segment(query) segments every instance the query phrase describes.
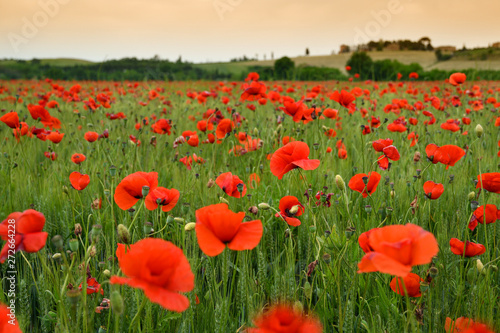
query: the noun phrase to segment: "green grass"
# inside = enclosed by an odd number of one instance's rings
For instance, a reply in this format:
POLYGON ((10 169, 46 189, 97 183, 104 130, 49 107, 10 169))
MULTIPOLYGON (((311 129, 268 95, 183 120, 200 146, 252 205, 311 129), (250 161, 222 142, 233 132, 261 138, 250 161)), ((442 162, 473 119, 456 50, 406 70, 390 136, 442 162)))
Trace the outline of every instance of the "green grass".
MULTIPOLYGON (((39 59, 41 64, 45 65, 45 64, 58 67, 72 66, 79 65, 90 65, 95 63, 93 62, 81 59, 65 58, 48 58, 46 59, 39 59)), ((0 60, 0 65, 12 65, 16 63, 16 60, 0 60)))
MULTIPOLYGON (((187 83, 143 82, 125 96, 118 94, 118 88, 133 89, 122 83, 82 83, 81 98, 87 100, 92 86, 99 92, 108 87, 116 99, 111 109, 98 109, 94 114, 84 110, 82 102, 66 102, 55 94, 49 98, 60 102, 60 112, 51 108, 50 113, 61 120, 64 138, 60 144, 23 137, 19 143, 12 136, 12 130, 0 122, 1 151, 0 164, 0 216, 2 220, 11 212, 34 208, 46 216, 45 231, 49 233, 46 246, 38 253, 16 253, 17 285, 17 317, 24 332, 97 332, 102 325, 109 332, 126 332, 144 299, 143 291, 124 286, 109 285, 106 269, 113 275, 122 275, 115 257, 117 242, 116 225, 123 224, 130 229, 132 244, 145 237, 143 224, 153 222, 154 236, 170 241, 182 248, 195 275, 195 289, 187 293, 191 306, 181 314, 164 310, 158 305, 147 301, 136 322, 143 332, 234 332, 252 326, 252 318, 266 306, 281 300, 300 303, 304 310, 318 316, 327 332, 444 332, 444 319, 464 316, 487 322, 500 330, 500 274, 494 268, 500 255, 500 228, 498 224, 480 225, 474 233, 466 229, 472 210, 467 194, 476 190, 473 182, 479 173, 497 171, 499 131, 492 120, 497 116, 488 104, 483 111, 470 113, 471 125, 462 127, 470 133, 463 135, 442 130, 438 125, 450 118, 461 118, 473 97, 460 95, 463 107, 449 106, 443 113, 424 103, 437 117, 436 125, 424 126, 426 117, 404 108, 400 115, 417 117, 420 124, 410 129, 420 135, 418 145, 411 147, 406 133, 390 133, 384 124, 367 136, 361 136, 360 126, 373 115, 392 122, 399 115, 383 113, 383 107, 394 99, 424 100, 424 92, 443 98, 444 83, 412 83, 412 87, 422 89, 417 96, 406 94, 406 86, 382 96, 372 86, 361 83, 323 83, 323 92, 357 86, 371 90, 371 100, 377 100, 377 106, 364 120, 359 112, 349 115, 345 109, 340 109, 341 131, 332 119, 318 119, 307 124, 295 123, 269 102, 253 112, 238 103, 240 93, 237 85, 233 90, 229 105, 246 118, 238 129, 265 141, 262 149, 237 157, 227 152, 238 142, 232 134, 220 144, 204 144, 194 148, 185 144, 173 149, 173 141, 185 130, 194 130, 197 123, 187 119, 188 115, 200 120, 206 110, 219 108, 225 117, 231 116, 219 99, 209 97, 205 106, 175 93, 216 89, 217 83, 187 83), (439 272, 421 298, 408 299, 392 292, 389 286, 392 276, 380 273, 358 274, 358 263, 364 254, 357 243, 359 234, 376 227, 412 222, 434 233, 441 248, 433 263, 439 272), (245 212, 249 219, 260 219, 265 227, 259 246, 250 251, 228 251, 212 259, 199 250, 195 231, 184 231, 185 223, 195 221, 196 209, 220 202, 220 196, 228 201, 230 210, 245 212), (124 177, 136 171, 159 172, 159 186, 178 189, 182 197, 170 213, 146 210, 141 200, 136 206, 137 217, 119 209, 113 201, 114 189, 124 177), (315 171, 292 171, 279 180, 270 171, 267 155, 281 146, 281 139, 287 135, 305 141, 311 149, 309 157, 322 162, 315 171), (104 287, 104 297, 109 298, 112 291, 119 291, 124 301, 123 315, 111 310, 94 313, 103 298, 100 294, 82 295, 74 306, 67 297, 68 284, 76 287, 86 279, 86 268, 104 287), (291 227, 275 216, 273 210, 260 210, 256 216, 248 212, 249 207, 265 202, 278 210, 279 200, 286 195, 296 196, 306 207, 300 227, 291 227), (248 188, 247 197, 239 199, 226 196, 218 186, 207 188, 209 180, 228 170, 246 182, 253 172, 262 179, 256 190, 248 188), (382 176, 377 192, 366 198, 349 189, 344 193, 335 186, 335 175, 341 175, 346 183, 354 174, 377 170, 382 176), (467 155, 447 171, 442 164, 431 165, 425 158, 425 146, 430 143, 469 146, 467 155), (474 240, 486 246, 487 252, 479 257, 486 266, 485 276, 476 270, 476 258, 462 259, 450 252, 449 241, 452 237, 474 240), (373 163, 380 156, 372 148, 370 141, 390 137, 402 156, 388 171, 379 170, 373 163), (169 136, 151 133, 149 125, 138 132, 133 125, 152 115, 172 119, 175 131, 169 136), (446 191, 437 201, 425 199, 421 185, 428 180, 443 183, 446 191), (90 184, 81 193, 71 188, 68 177, 73 170, 90 175, 90 184), (145 108, 137 103, 146 100, 148 91, 157 87, 166 89, 159 94, 171 101, 171 108, 154 99, 145 108), (194 152, 207 162, 188 171, 178 159, 194 152), (333 193, 331 207, 317 206, 314 196, 319 191, 333 193), (102 132, 109 129, 109 137, 89 144, 83 137, 86 131, 102 132), (342 138, 349 154, 346 160, 337 159, 335 144, 342 138), (123 111, 127 120, 108 120, 104 113, 123 111), (75 153, 84 153, 88 159, 79 166, 69 159, 75 153), (323 134, 323 126, 337 129, 337 138, 331 139, 323 134), (60 234, 64 241, 63 249, 56 248, 49 239, 60 234), (485 129, 484 137, 476 139, 473 129, 479 122, 485 129), (74 238, 79 240, 79 250, 71 252, 68 241, 74 238), (96 223, 103 227, 98 237, 88 237, 96 223), (307 276, 307 265, 317 259, 318 264, 311 276, 307 276), (90 206, 95 198, 102 198, 102 209, 94 210, 90 206), (54 162, 46 158, 43 152, 52 150, 59 155, 54 162), (132 134, 142 141, 140 147, 130 144, 128 137, 132 134), (77 222, 84 228, 81 237, 74 236, 74 227, 77 222), (413 214, 409 206, 417 196, 419 208, 413 214), (277 115, 286 117, 281 127, 276 123, 277 115), (356 230, 352 236, 345 231, 352 223, 356 230), (413 158, 416 150, 423 155, 418 163, 413 158), (88 249, 91 243, 97 249, 93 257, 88 249), (149 143, 153 135, 157 138, 156 148, 149 143), (115 176, 109 171, 112 164, 118 168, 115 176), (436 85, 442 89, 438 92, 429 92, 436 85), (331 154, 324 153, 328 146, 334 148, 331 154), (181 217, 184 221, 175 222, 172 217, 181 217), (166 115, 158 114, 165 108, 166 115)), ((34 93, 51 91, 51 87, 43 82, 38 85, 21 81, 17 83, 0 82, 12 92, 0 94, 0 100, 26 86, 29 91, 22 105, 1 101, 0 108, 15 111, 30 125, 43 126, 30 118, 26 104, 39 102, 34 93)), ((298 83, 297 92, 288 95, 298 99, 318 83, 298 83)), ((482 192, 478 203, 499 204, 498 194, 482 192)), ((308 104, 339 107, 324 94, 308 104)), ((499 84, 480 82, 485 97, 500 97, 498 93, 488 94, 487 89, 499 84)), ((424 278, 430 264, 413 267, 413 272, 424 278)), ((7 304, 7 285, 4 281, 0 301, 7 304)), ((357 106, 369 108, 371 102, 358 97, 357 106)), ((2 278, 7 275, 7 264, 2 264, 2 278)), ((57 82, 69 90, 73 83, 57 82)), ((200 133, 200 142, 207 137, 200 133)))

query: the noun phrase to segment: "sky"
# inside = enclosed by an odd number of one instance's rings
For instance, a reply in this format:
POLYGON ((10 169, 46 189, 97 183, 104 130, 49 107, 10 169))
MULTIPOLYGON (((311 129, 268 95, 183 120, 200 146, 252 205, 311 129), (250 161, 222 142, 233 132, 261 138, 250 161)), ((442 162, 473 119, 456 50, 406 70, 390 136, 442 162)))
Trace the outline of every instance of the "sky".
POLYGON ((430 38, 433 46, 452 45, 460 48, 465 44, 468 48, 485 46, 500 41, 500 1, 494 0, 241 0, 0 0, 0 58, 30 59, 35 58, 76 58, 94 61, 101 61, 127 57, 150 58, 156 55, 163 59, 176 60, 181 56, 183 61, 206 62, 226 61, 244 56, 270 59, 273 52, 274 58, 303 55, 308 47, 311 55, 327 55, 338 51, 341 44, 354 45, 372 40, 419 39, 425 36, 430 38))

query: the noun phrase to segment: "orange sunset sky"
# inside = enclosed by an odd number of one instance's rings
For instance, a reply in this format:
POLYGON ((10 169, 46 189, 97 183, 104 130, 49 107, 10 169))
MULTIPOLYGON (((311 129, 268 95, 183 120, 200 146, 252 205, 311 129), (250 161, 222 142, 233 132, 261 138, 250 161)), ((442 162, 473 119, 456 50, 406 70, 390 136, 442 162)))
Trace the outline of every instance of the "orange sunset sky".
POLYGON ((179 56, 191 62, 224 61, 243 56, 269 59, 272 51, 275 57, 303 55, 306 47, 310 49, 311 55, 324 55, 339 51, 340 44, 352 45, 369 40, 390 39, 409 39, 416 40, 424 36, 430 37, 434 46, 447 45, 474 47, 500 42, 500 0, 383 0, 191 0, 0 0, 0 58, 17 58, 21 59, 67 57, 98 61, 127 57, 148 58, 158 55, 162 59, 176 60, 179 56))

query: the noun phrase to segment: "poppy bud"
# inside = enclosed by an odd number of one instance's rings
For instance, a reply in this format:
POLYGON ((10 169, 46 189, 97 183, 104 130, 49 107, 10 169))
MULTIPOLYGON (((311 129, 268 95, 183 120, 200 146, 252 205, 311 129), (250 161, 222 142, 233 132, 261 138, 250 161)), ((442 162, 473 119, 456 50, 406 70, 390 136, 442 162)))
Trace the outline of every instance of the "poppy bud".
POLYGON ((421 156, 420 152, 416 151, 418 152, 415 152, 413 159, 414 162, 416 163, 420 161, 421 157, 421 156))
POLYGON ((175 222, 180 223, 184 223, 184 219, 179 217, 176 217, 172 220, 175 222))
POLYGON ((259 130, 256 128, 254 128, 253 131, 253 135, 255 136, 259 136, 259 130))
POLYGON ((309 300, 312 296, 312 289, 310 283, 307 281, 306 281, 303 288, 304 290, 304 294, 309 300))
POLYGON ((395 196, 395 192, 393 189, 390 193, 391 198, 394 198, 395 196))
POLYGON ((93 244, 91 247, 90 245, 87 251, 88 252, 90 257, 95 257, 96 253, 97 255, 97 250, 95 246, 93 244))
POLYGON ((497 272, 498 271, 498 267, 495 265, 491 265, 490 268, 490 270, 494 271, 492 272, 497 272))
POLYGON ((335 182, 337 186, 338 189, 342 191, 345 191, 346 187, 345 183, 343 179, 340 175, 336 175, 335 178, 335 182))
POLYGON ((478 272, 484 275, 486 275, 486 269, 485 271, 484 266, 479 258, 478 260, 477 258, 476 265, 478 272))
POLYGON ((105 327, 104 326, 100 326, 98 332, 99 333, 106 333, 107 332, 105 327))
POLYGON ((470 192, 468 195, 468 201, 472 201, 474 200, 476 195, 475 192, 470 192))
POLYGON ((174 221, 174 217, 172 215, 168 215, 167 218, 166 224, 167 222, 167 224, 172 222, 174 221))
POLYGON ((479 124, 475 127, 475 133, 478 138, 481 138, 483 135, 484 131, 483 127, 479 124))
POLYGON ((76 223, 78 224, 75 224, 75 236, 77 236, 77 237, 81 235, 82 233, 82 227, 80 223, 76 223))
POLYGON ((225 198, 221 197, 219 199, 220 203, 224 203, 229 205, 229 203, 225 198))
POLYGON ((75 306, 77 305, 81 295, 81 293, 79 289, 70 289, 72 290, 68 290, 66 295, 70 304, 70 305, 75 306))
POLYGON ((242 183, 238 183, 237 185, 237 189, 240 194, 242 194, 244 188, 244 184, 242 183))
POLYGON ((56 236, 52 237, 51 241, 54 246, 54 247, 58 249, 63 247, 63 240, 61 236, 59 235, 54 235, 56 236))
POLYGON ((255 215, 258 214, 258 208, 255 206, 251 206, 248 211, 253 214, 255 215))
POLYGON ((128 229, 125 225, 121 224, 120 223, 117 227, 117 229, 118 239, 120 243, 129 244, 130 240, 130 234, 128 229))
POLYGON ((110 299, 111 303, 111 307, 116 314, 121 315, 123 312, 124 308, 124 304, 123 299, 119 291, 113 291, 111 294, 110 299))
POLYGON ((104 189, 104 191, 103 192, 106 197, 107 197, 111 194, 110 193, 109 189, 104 189))
POLYGON ((135 211, 135 209, 133 208, 129 208, 131 209, 128 209, 129 214, 131 218, 133 218, 135 211))
POLYGON ((150 187, 146 185, 142 187, 142 196, 145 197, 149 194, 150 187))
POLYGON ((111 276, 111 272, 107 269, 103 271, 103 275, 107 278, 109 278, 111 276))
POLYGON ((113 177, 116 175, 116 168, 117 170, 116 166, 112 165, 109 168, 109 172, 112 178, 113 177))
POLYGON ((194 222, 190 222, 186 224, 184 228, 185 230, 186 231, 191 231, 195 229, 196 223, 194 222))
POLYGON ((52 259, 57 261, 61 259, 62 256, 61 253, 55 253, 52 257, 52 259))
POLYGON ((79 244, 77 239, 72 239, 67 243, 69 243, 69 247, 72 252, 77 252, 79 247, 79 244))
POLYGON ((362 180, 365 186, 368 184, 368 180, 369 180, 367 176, 364 176, 363 178, 362 176, 362 180))
POLYGON ((209 179, 209 181, 207 183, 207 188, 210 188, 214 186, 215 184, 215 183, 213 179, 209 179))
POLYGON ((295 301, 293 305, 293 308, 298 312, 302 313, 304 308, 302 303, 299 301, 295 301))
POLYGON ((289 209, 289 214, 291 215, 295 215, 299 210, 300 206, 298 205, 293 205, 295 206, 291 206, 293 207, 289 209))
POLYGON ((67 195, 69 195, 68 187, 63 185, 62 188, 63 193, 67 195))
POLYGON ((355 233, 356 229, 353 227, 349 227, 345 230, 345 234, 348 239, 355 233))
POLYGON ((423 292, 427 291, 429 287, 429 284, 427 282, 423 281, 421 281, 420 284, 420 291, 423 292))
POLYGON ((368 214, 370 214, 372 210, 372 209, 371 205, 366 205, 365 208, 365 212, 368 214))
POLYGON ((259 209, 266 210, 270 209, 270 205, 266 203, 259 203, 258 206, 259 209))
POLYGON ((322 257, 323 261, 328 264, 330 263, 331 259, 331 255, 327 253, 325 253, 322 257))
POLYGON ((470 202, 471 208, 473 211, 477 209, 479 205, 480 204, 476 201, 472 201, 470 202))
POLYGON ((276 129, 276 132, 279 133, 280 133, 283 127, 281 124, 279 124, 276 129))
POLYGON ((431 278, 433 278, 437 277, 438 273, 438 269, 435 267, 431 267, 429 270, 429 274, 431 278))
POLYGON ((149 235, 153 230, 152 226, 154 225, 150 222, 145 222, 143 226, 144 233, 145 235, 149 235))

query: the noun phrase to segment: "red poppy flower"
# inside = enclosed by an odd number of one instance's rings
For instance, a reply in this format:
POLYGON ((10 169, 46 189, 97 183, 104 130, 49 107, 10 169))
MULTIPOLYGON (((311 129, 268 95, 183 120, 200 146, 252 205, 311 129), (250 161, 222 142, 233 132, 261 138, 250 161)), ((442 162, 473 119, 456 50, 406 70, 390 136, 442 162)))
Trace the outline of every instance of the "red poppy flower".
POLYGON ((86 188, 90 181, 90 179, 89 175, 85 174, 81 174, 80 172, 75 171, 70 174, 69 179, 72 187, 78 191, 82 190, 86 188))
POLYGON ((487 325, 475 322, 471 319, 464 317, 460 317, 453 321, 447 316, 445 323, 445 331, 448 333, 494 333, 494 331, 490 329, 487 325))
POLYGON ((419 78, 419 74, 415 72, 413 72, 409 74, 409 78, 412 79, 417 79, 419 78))
POLYGON ((444 191, 444 187, 443 184, 432 182, 434 181, 428 181, 424 183, 423 187, 424 193, 428 198, 433 200, 437 199, 441 196, 444 191))
POLYGON ((482 188, 487 191, 495 193, 500 194, 500 173, 496 172, 492 172, 494 173, 484 173, 480 175, 477 176, 478 180, 478 182, 476 186, 476 188, 482 188))
POLYGON ((284 304, 279 304, 274 306, 267 311, 259 315, 253 320, 256 327, 247 329, 247 333, 289 333, 293 332, 300 333, 320 333, 324 331, 319 320, 311 316, 307 316, 296 309, 292 306, 284 304))
POLYGON ((193 156, 185 156, 178 161, 182 162, 185 165, 188 170, 191 170, 193 162, 199 164, 204 164, 205 162, 206 161, 202 158, 193 153, 193 156))
POLYGON ((161 134, 166 134, 170 135, 171 133, 171 126, 170 122, 166 119, 162 119, 164 118, 158 120, 151 126, 154 133, 161 134))
POLYGON ((375 230, 379 229, 377 228, 373 228, 359 235, 358 239, 358 243, 362 250, 366 253, 373 251, 373 248, 370 246, 369 241, 370 234, 375 230))
POLYGON ((400 159, 400 155, 397 149, 397 148, 392 145, 388 146, 387 146, 381 151, 385 154, 383 155, 376 160, 378 164, 381 169, 386 170, 389 168, 389 160, 391 160, 396 161, 400 159))
POLYGON ((410 145, 410 147, 411 147, 415 146, 418 141, 419 135, 414 132, 412 132, 408 135, 407 139, 409 140, 413 140, 412 141, 410 145))
POLYGON ((0 304, 0 332, 5 333, 22 333, 16 318, 12 318, 12 314, 10 309, 5 305, 1 303, 0 304))
POLYGON ((349 92, 344 90, 341 90, 341 92, 335 91, 329 96, 331 100, 333 100, 337 102, 341 105, 348 109, 350 109, 354 107, 355 96, 349 92))
POLYGON ((57 144, 63 139, 64 135, 64 133, 60 133, 57 131, 52 131, 54 132, 50 132, 50 133, 47 137, 47 139, 56 144, 57 144))
POLYGON ((10 214, 0 225, 0 236, 2 239, 7 241, 0 253, 0 263, 3 263, 11 252, 10 251, 14 250, 14 252, 21 251, 32 253, 37 252, 45 246, 48 233, 42 231, 45 224, 45 218, 43 214, 33 209, 29 209, 23 212, 15 212, 10 214), (9 230, 15 230, 15 235, 13 236, 9 230))
POLYGON ((440 126, 443 130, 447 130, 452 132, 456 132, 460 130, 459 123, 461 123, 457 120, 452 119, 448 119, 447 121, 440 126))
POLYGON ((406 123, 404 120, 404 119, 399 118, 395 120, 392 123, 388 124, 387 129, 392 132, 404 132, 407 130, 406 123))
POLYGON ((221 203, 204 207, 196 211, 196 225, 195 229, 200 249, 208 256, 216 256, 224 251, 226 245, 232 250, 240 251, 253 249, 259 244, 263 231, 262 222, 258 220, 242 223, 245 216, 244 212, 235 213, 230 210, 226 204, 221 203))
POLYGON ((426 153, 429 160, 434 164, 439 162, 447 166, 446 170, 450 166, 454 166, 465 154, 465 151, 461 148, 455 145, 445 145, 440 147, 434 144, 429 144, 426 148, 426 153))
POLYGON ((252 189, 256 188, 260 182, 261 180, 258 174, 254 173, 251 173, 248 180, 248 186, 252 189), (254 186, 255 183, 255 188, 254 186))
POLYGON ((449 83, 455 86, 456 86, 460 85, 466 81, 466 75, 463 73, 452 73, 449 79, 449 83))
POLYGON ((299 226, 301 223, 301 221, 295 217, 302 215, 304 211, 304 207, 295 196, 285 196, 280 200, 279 207, 280 212, 276 213, 275 217, 281 217, 291 226, 299 226))
POLYGON ((34 120, 39 120, 47 122, 51 120, 51 116, 49 112, 42 106, 41 105, 37 105, 29 104, 27 107, 30 114, 34 120))
POLYGON ((385 148, 392 145, 393 141, 394 140, 387 138, 389 139, 379 139, 372 142, 372 145, 376 152, 382 152, 384 148, 385 148))
POLYGON ((293 141, 275 151, 271 158, 270 164, 271 172, 280 179, 291 170, 297 168, 301 168, 305 170, 315 170, 320 164, 320 160, 311 160, 308 158, 310 149, 306 143, 298 141, 293 141))
POLYGON ((460 333, 466 330, 474 324, 474 320, 464 317, 457 318, 455 321, 452 321, 451 318, 447 317, 445 323, 445 331, 448 333, 460 333))
POLYGON ((403 277, 410 273, 412 266, 430 263, 432 259, 439 251, 436 239, 432 233, 428 232, 416 225, 410 224, 404 225, 392 225, 373 230, 369 236, 369 246, 374 250, 365 254, 358 266, 359 270, 358 273, 373 272, 377 271, 403 277))
POLYGON ((257 100, 261 98, 266 98, 266 93, 267 88, 263 83, 256 81, 252 81, 249 85, 245 83, 245 89, 240 98, 241 101, 253 101, 257 100))
POLYGON ((136 172, 125 177, 118 185, 115 191, 114 196, 115 203, 123 210, 128 210, 137 203, 139 199, 143 198, 143 187, 148 185, 150 192, 156 188, 158 184, 158 172, 136 172))
POLYGON ((119 243, 116 253, 119 263, 120 268, 127 277, 112 276, 110 280, 110 284, 118 284, 122 285, 126 284, 134 288, 142 289, 148 299, 152 302, 160 305, 164 308, 172 311, 179 312, 185 311, 189 306, 189 301, 187 297, 179 293, 182 292, 188 292, 194 289, 194 274, 192 273, 190 265, 182 250, 170 242, 156 238, 147 238, 137 242, 129 247, 119 243))
POLYGON ((0 117, 0 121, 4 122, 7 126, 14 129, 19 128, 20 124, 19 123, 19 117, 16 111, 11 111, 0 117))
POLYGON ((98 133, 89 131, 90 132, 86 132, 84 136, 84 139, 89 142, 94 142, 99 138, 99 134, 98 133))
POLYGON ((367 174, 362 173, 354 176, 349 181, 348 185, 350 189, 361 193, 365 199, 370 193, 370 195, 376 191, 378 185, 381 178, 380 174, 376 172, 370 172, 367 174), (365 183, 366 180, 366 185, 365 183))
POLYGON ((72 162, 76 164, 79 164, 86 160, 86 156, 82 154, 73 154, 71 158, 72 162))
POLYGON ((216 182, 219 187, 227 194, 232 197, 239 198, 246 194, 246 186, 242 180, 236 175, 234 175, 230 172, 226 172, 217 177, 216 182), (238 184, 242 184, 239 190, 238 188, 238 184))
POLYGON ((471 257, 483 254, 486 250, 486 249, 484 245, 480 244, 473 243, 469 241, 463 242, 456 238, 451 238, 450 242, 450 246, 451 250, 454 254, 459 255, 465 257, 471 257))
POLYGON ((157 187, 150 191, 145 200, 145 205, 148 210, 156 210, 159 204, 161 207, 163 212, 167 212, 173 209, 176 205, 179 199, 180 195, 179 191, 176 189, 167 189, 163 187, 157 187))
POLYGON ((342 148, 338 150, 338 158, 341 159, 346 159, 347 157, 347 151, 344 149, 342 148))
MULTIPOLYGON (((88 277, 86 283, 87 284, 86 293, 88 295, 101 292, 101 295, 104 295, 104 291, 101 287, 101 286, 96 279, 97 278, 92 277, 88 277)), ((79 288, 80 292, 82 289, 82 284, 84 283, 80 283, 79 288)))
POLYGON ((484 224, 484 214, 486 211, 486 224, 490 224, 495 222, 496 220, 500 218, 500 212, 495 205, 491 204, 487 204, 486 207, 482 206, 479 207, 474 211, 469 223, 468 227, 471 231, 475 229, 479 223, 484 224))
POLYGON ((407 293, 409 297, 421 297, 420 286, 420 282, 425 281, 418 275, 413 273, 409 273, 408 275, 403 278, 399 277, 395 277, 391 280, 390 285, 391 289, 396 293, 405 297, 407 293))
POLYGON ((216 129, 216 135, 217 139, 221 139, 225 138, 226 134, 231 132, 233 129, 234 124, 233 123, 231 120, 226 118, 220 121, 216 129))
POLYGON ((57 158, 57 154, 54 152, 44 152, 44 156, 52 160, 53 161, 55 161, 57 158))

